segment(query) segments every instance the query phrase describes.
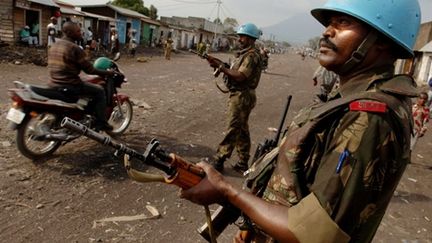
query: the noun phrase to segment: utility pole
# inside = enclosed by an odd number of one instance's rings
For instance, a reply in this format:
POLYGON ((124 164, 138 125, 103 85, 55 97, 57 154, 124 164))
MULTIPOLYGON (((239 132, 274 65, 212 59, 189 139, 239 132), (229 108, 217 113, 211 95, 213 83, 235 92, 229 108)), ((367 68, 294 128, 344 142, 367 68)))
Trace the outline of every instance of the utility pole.
MULTIPOLYGON (((220 7, 222 3, 222 1, 221 0, 217 0, 217 20, 219 20, 219 22, 223 22, 220 19, 220 15, 219 17, 220 11, 220 7)), ((214 47, 216 47, 217 35, 217 31, 219 23, 215 23, 214 32, 214 47)))

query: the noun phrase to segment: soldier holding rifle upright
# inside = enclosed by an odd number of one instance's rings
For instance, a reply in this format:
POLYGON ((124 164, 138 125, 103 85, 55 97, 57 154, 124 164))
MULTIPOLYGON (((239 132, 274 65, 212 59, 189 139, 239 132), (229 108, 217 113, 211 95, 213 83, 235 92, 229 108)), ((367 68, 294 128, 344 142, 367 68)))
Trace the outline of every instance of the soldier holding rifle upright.
MULTIPOLYGON (((340 76, 340 88, 335 96, 330 97, 327 103, 315 104, 302 110, 294 120, 286 136, 279 145, 275 166, 262 198, 237 187, 206 163, 197 164, 206 172, 206 177, 197 185, 188 190, 182 191, 182 197, 202 205, 228 202, 238 208, 254 222, 248 231, 254 233, 254 242, 321 242, 371 242, 383 217, 399 181, 410 159, 410 135, 412 127, 411 97, 418 95, 413 78, 406 75, 394 75, 394 63, 397 58, 413 58, 413 48, 420 24, 421 15, 418 0, 385 0, 375 1, 353 0, 328 0, 324 7, 312 10, 312 15, 325 27, 320 44, 319 63, 340 76)), ((238 234, 234 241, 243 242, 245 234, 238 234)))
POLYGON ((215 169, 221 172, 223 170, 225 160, 231 157, 233 151, 235 148, 240 160, 232 167, 237 171, 242 173, 248 169, 248 163, 251 144, 248 122, 249 116, 256 103, 256 98, 255 89, 257 88, 261 74, 261 57, 259 51, 255 46, 255 41, 260 37, 261 33, 257 26, 251 23, 247 23, 240 26, 237 32, 239 37, 238 41, 242 49, 239 53, 238 57, 229 69, 220 59, 209 56, 207 59, 211 67, 217 68, 219 72, 223 73, 229 93, 228 129, 224 138, 217 149, 217 153, 212 163, 215 169))

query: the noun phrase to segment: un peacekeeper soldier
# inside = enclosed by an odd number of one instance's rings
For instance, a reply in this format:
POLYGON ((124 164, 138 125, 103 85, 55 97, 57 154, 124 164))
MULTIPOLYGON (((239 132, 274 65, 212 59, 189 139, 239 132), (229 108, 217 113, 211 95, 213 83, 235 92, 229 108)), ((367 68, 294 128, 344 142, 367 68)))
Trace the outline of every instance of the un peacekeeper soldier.
POLYGON ((261 36, 261 31, 253 23, 247 23, 240 26, 237 32, 239 37, 238 41, 242 49, 239 53, 231 68, 227 68, 220 60, 209 58, 208 60, 211 66, 220 70, 224 75, 225 82, 229 90, 228 129, 224 138, 218 147, 213 166, 219 171, 223 170, 225 160, 230 157, 235 148, 239 157, 239 161, 232 168, 242 173, 248 169, 248 163, 251 144, 248 122, 249 116, 256 103, 255 89, 257 88, 261 74, 261 56, 259 50, 255 45, 255 41, 261 36))
MULTIPOLYGON (((198 185, 182 192, 182 197, 202 205, 229 202, 238 208, 253 221, 255 230, 255 242, 263 242, 266 237, 278 242, 371 242, 393 194, 410 158, 410 97, 417 94, 412 78, 404 75, 393 75, 394 68, 393 64, 397 58, 413 57, 413 49, 421 18, 418 0, 386 0, 374 1, 352 0, 328 0, 324 7, 312 10, 312 15, 326 27, 321 39, 319 61, 322 66, 340 75, 340 91, 329 102, 314 105, 301 111, 295 119, 281 145, 261 160, 265 163, 274 153, 278 154, 275 168, 262 198, 236 187, 206 163, 199 163, 207 175, 198 185)), ((241 243, 243 239, 239 233, 234 240, 241 243)))

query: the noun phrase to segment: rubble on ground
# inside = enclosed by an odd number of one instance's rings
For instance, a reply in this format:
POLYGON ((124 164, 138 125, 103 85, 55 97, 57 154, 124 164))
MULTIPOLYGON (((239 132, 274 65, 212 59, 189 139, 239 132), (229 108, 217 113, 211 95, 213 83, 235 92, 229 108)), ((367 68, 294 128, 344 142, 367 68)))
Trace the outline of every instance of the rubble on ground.
POLYGON ((38 47, 16 46, 10 45, 8 46, 4 46, 0 47, 0 63, 12 63, 17 65, 24 64, 34 64, 40 66, 47 66, 47 52, 46 48, 42 47, 38 47))

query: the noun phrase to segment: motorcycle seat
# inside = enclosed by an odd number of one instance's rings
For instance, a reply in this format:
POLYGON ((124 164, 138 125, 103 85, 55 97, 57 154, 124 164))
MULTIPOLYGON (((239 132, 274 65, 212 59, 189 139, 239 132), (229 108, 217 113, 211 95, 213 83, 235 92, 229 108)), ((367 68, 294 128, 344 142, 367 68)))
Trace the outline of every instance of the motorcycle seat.
POLYGON ((77 108, 81 110, 84 110, 83 104, 80 104, 78 95, 72 95, 66 94, 67 90, 59 90, 59 88, 54 88, 27 84, 19 81, 14 81, 15 86, 20 89, 26 92, 20 92, 21 96, 27 100, 32 100, 40 102, 46 102, 55 105, 63 106, 71 108, 77 108))
POLYGON ((61 88, 43 87, 33 86, 35 85, 29 87, 35 93, 44 97, 51 99, 59 100, 63 101, 67 103, 76 103, 79 98, 77 95, 71 94, 69 93, 67 88, 61 88))

